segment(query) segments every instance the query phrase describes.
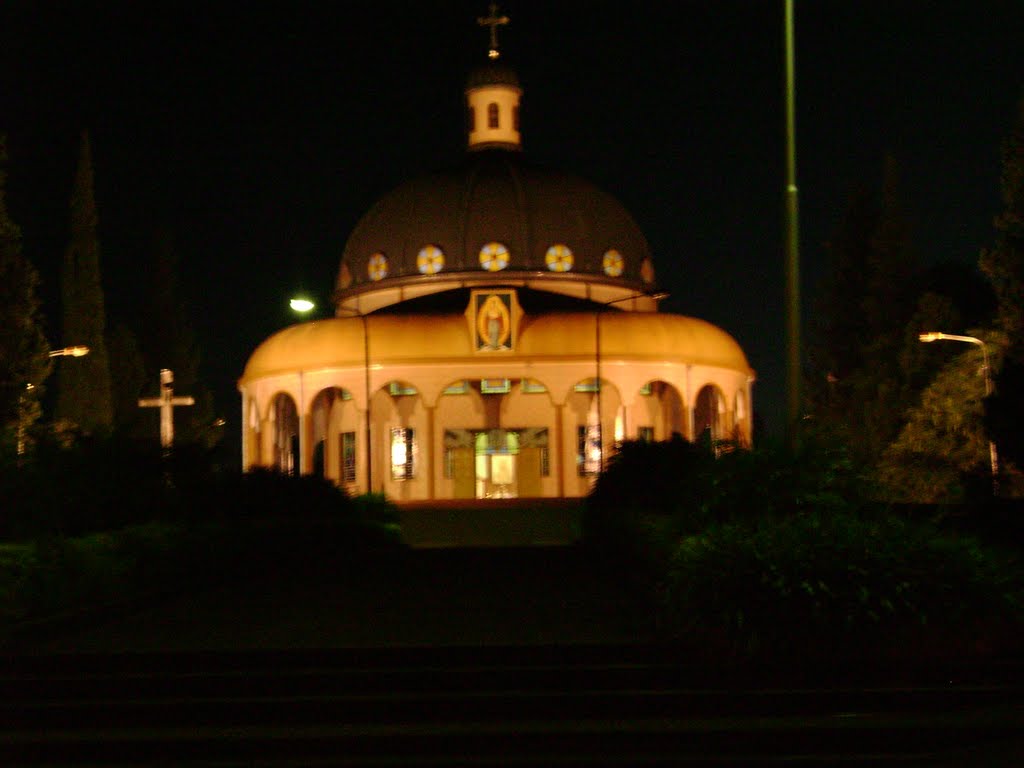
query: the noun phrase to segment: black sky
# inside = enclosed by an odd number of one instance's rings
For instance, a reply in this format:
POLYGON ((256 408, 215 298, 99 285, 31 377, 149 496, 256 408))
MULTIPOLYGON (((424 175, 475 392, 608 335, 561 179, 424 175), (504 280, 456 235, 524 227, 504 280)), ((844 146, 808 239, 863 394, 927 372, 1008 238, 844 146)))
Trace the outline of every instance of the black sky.
MULTIPOLYGON (((103 269, 110 314, 133 321, 139 312, 157 226, 172 229, 204 359, 204 377, 214 389, 230 433, 237 432, 236 380, 249 353, 266 335, 290 322, 284 301, 300 285, 327 299, 348 233, 376 198, 411 175, 457 162, 464 148, 462 90, 469 68, 482 60, 486 37, 474 21, 487 10, 485 2, 343 4, 141 3, 126 9, 115 3, 7 2, 0 11, 0 130, 9 133, 8 208, 25 235, 25 250, 40 268, 52 341, 56 346, 58 267, 67 236, 68 202, 82 126, 92 133, 103 269)), ((506 61, 517 69, 524 87, 523 134, 529 158, 589 178, 622 200, 648 236, 669 310, 706 318, 735 335, 759 373, 754 398, 774 431, 781 417, 783 383, 782 96, 782 0, 612 4, 519 2, 501 4, 513 21, 502 35, 506 61)), ((826 262, 824 245, 855 185, 879 183, 884 154, 891 151, 902 168, 902 195, 914 228, 914 245, 926 261, 973 262, 992 238, 991 219, 999 208, 999 147, 1024 89, 1024 2, 797 0, 798 139, 805 316, 826 262)))

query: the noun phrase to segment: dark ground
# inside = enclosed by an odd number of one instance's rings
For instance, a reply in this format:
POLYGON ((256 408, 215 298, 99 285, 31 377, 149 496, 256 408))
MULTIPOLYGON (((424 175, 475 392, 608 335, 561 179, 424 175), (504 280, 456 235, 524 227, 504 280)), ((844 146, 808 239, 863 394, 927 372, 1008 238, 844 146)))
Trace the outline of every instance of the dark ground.
POLYGON ((460 645, 499 645, 631 642, 648 637, 648 629, 622 583, 599 570, 578 547, 539 547, 529 548, 432 549, 385 552, 362 563, 307 562, 233 580, 210 591, 165 600, 127 616, 38 639, 30 644, 39 652, 239 650, 460 645))

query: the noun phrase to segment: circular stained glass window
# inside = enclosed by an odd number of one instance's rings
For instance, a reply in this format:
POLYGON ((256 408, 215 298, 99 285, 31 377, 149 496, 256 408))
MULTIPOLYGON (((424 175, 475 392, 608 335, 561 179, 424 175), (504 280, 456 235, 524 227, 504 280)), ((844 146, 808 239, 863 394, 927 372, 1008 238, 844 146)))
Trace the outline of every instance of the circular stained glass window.
POLYGON ((571 270, 573 265, 573 252, 566 246, 561 244, 557 244, 550 247, 547 251, 545 257, 545 261, 550 271, 557 272, 567 272, 571 270))
POLYGON ((374 281, 378 281, 386 277, 388 273, 388 259, 383 253, 377 252, 370 257, 367 265, 367 269, 369 278, 374 281))
POLYGON ((444 267, 444 254, 441 249, 433 245, 428 245, 421 249, 417 256, 417 266, 420 274, 431 275, 438 273, 444 267))
POLYGON ((479 254, 480 265, 486 270, 493 272, 499 271, 504 269, 508 266, 509 260, 509 253, 507 248, 503 244, 495 242, 491 242, 482 247, 479 254))
POLYGON ((603 257, 603 270, 605 274, 611 277, 617 277, 621 276, 624 270, 624 259, 620 252, 613 249, 606 252, 603 257))

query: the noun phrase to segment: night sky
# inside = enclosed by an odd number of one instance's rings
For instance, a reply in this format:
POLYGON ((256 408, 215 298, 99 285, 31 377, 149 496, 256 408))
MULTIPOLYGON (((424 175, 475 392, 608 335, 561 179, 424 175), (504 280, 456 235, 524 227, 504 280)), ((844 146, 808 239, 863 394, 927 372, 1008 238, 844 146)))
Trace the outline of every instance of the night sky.
MULTIPOLYGON (((24 235, 24 249, 40 270, 52 344, 61 346, 57 272, 68 235, 68 204, 82 127, 91 130, 108 314, 136 322, 158 226, 170 227, 183 269, 182 281, 204 357, 203 374, 236 441, 239 406, 235 383, 249 354, 263 338, 292 321, 285 300, 301 286, 327 304, 347 235, 376 198, 412 175, 456 163, 464 152, 463 87, 470 68, 484 59, 487 35, 474 22, 487 12, 486 2, 366 3, 355 13, 338 4, 140 3, 127 11, 118 4, 7 1, 0 12, 0 130, 8 133, 8 209, 24 235)), ((783 2, 763 0, 624 4, 520 2, 501 4, 513 22, 501 34, 504 60, 518 71, 524 88, 522 126, 527 157, 587 178, 621 199, 651 241, 660 285, 672 294, 662 308, 714 321, 741 342, 758 374, 754 401, 774 433, 781 425, 784 382, 783 293, 783 2)), ((999 209, 999 148, 1024 89, 1024 2, 797 0, 798 139, 805 322, 826 263, 825 245, 857 184, 879 185, 884 154, 892 152, 902 168, 901 194, 913 225, 913 244, 926 262, 953 260, 972 263, 993 238, 991 219, 999 209)))

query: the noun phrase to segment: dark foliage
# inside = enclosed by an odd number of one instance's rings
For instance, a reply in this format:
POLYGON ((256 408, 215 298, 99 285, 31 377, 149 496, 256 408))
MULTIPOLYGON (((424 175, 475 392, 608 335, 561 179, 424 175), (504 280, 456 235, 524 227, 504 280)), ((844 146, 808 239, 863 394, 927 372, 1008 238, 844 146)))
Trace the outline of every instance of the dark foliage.
POLYGON ((1020 468, 1024 467, 1024 380, 1024 338, 1008 350, 1001 369, 996 379, 996 390, 994 395, 985 400, 985 426, 987 434, 992 435, 998 446, 1000 456, 1004 463, 1008 461, 1020 468))
POLYGON ((49 348, 43 330, 43 319, 37 293, 39 278, 35 268, 22 252, 20 230, 8 216, 6 204, 6 137, 0 134, 0 455, 14 453, 18 439, 19 427, 23 438, 39 417, 42 386, 51 369, 51 361, 48 357, 49 348))
POLYGON ((995 219, 996 240, 993 248, 982 251, 980 267, 989 279, 997 299, 996 323, 1007 335, 1007 347, 1003 368, 997 374, 995 380, 996 395, 986 403, 986 429, 1006 456, 1019 467, 1024 467, 1024 441, 1021 436, 1022 415, 1024 410, 1024 298, 1024 97, 1018 102, 1015 122, 1002 147, 1002 172, 1001 185, 1004 208, 995 219))
POLYGON ((680 439, 659 443, 625 442, 600 478, 588 502, 589 530, 595 534, 622 519, 624 510, 628 515, 652 515, 670 519, 672 529, 680 535, 702 531, 711 523, 764 518, 826 508, 856 511, 869 503, 862 474, 841 444, 807 431, 796 454, 771 444, 753 451, 736 449, 728 443, 709 448, 680 439))
POLYGON ((394 522, 390 507, 383 501, 363 500, 357 505, 328 480, 313 476, 293 477, 266 470, 243 473, 218 469, 209 452, 196 445, 180 447, 165 459, 150 440, 142 443, 114 436, 106 438, 82 438, 67 448, 52 443, 40 445, 29 461, 0 464, 0 498, 5 499, 0 518, 0 539, 23 539, 39 536, 76 536, 157 520, 200 524, 212 521, 281 520, 295 522, 329 519, 381 523, 394 522))
POLYGON ((742 657, 823 663, 851 657, 892 658, 920 654, 943 657, 1015 648, 1014 638, 1023 625, 1024 574, 1019 554, 1006 547, 1007 540, 986 531, 987 544, 961 525, 937 525, 925 514, 909 515, 872 502, 870 490, 846 452, 820 435, 806 435, 796 456, 779 449, 715 452, 684 443, 627 444, 597 484, 586 511, 587 540, 603 554, 609 566, 632 583, 638 597, 650 607, 664 631, 694 653, 706 653, 718 660, 742 657))
POLYGON ((815 513, 759 525, 713 524, 705 532, 679 540, 666 580, 664 598, 669 630, 680 635, 701 631, 714 634, 727 653, 767 655, 775 659, 821 659, 833 656, 954 656, 1006 648, 1020 622, 1021 572, 1019 561, 984 547, 971 538, 944 534, 930 524, 890 516, 874 519, 847 514, 815 513))
POLYGON ((57 368, 57 416, 88 435, 109 431, 113 418, 109 361, 106 346, 106 321, 105 298, 101 277, 97 211, 95 202, 92 159, 88 132, 82 132, 79 161, 71 199, 70 239, 65 253, 61 274, 62 321, 60 346, 84 345, 90 349, 89 354, 81 358, 61 360, 57 368))
POLYGON ((0 522, 0 537, 7 539, 27 538, 38 535, 78 535, 88 532, 110 529, 161 516, 168 500, 159 452, 107 438, 85 438, 81 439, 73 448, 63 448, 53 443, 41 442, 28 460, 18 465, 12 461, 0 467, 0 493, 6 500, 0 522))

